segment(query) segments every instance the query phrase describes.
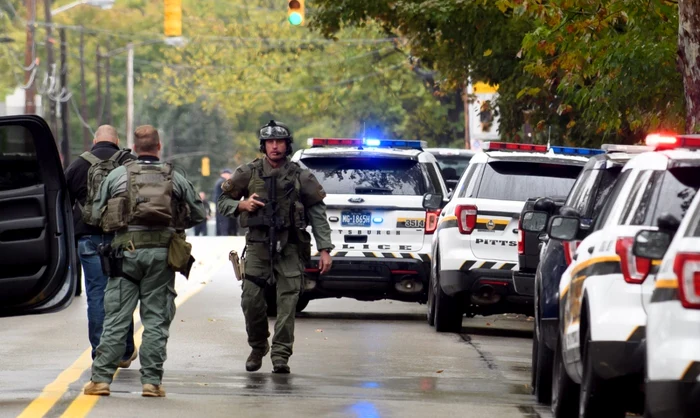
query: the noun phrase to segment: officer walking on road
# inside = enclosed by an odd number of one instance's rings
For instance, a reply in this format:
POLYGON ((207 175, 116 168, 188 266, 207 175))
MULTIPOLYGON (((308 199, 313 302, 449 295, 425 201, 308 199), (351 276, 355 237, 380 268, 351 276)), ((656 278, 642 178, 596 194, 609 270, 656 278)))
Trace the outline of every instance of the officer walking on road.
POLYGON ((110 247, 102 250, 103 262, 109 266, 110 277, 106 290, 104 331, 93 362, 91 382, 84 389, 85 395, 109 395, 111 383, 119 360, 124 354, 124 340, 135 308, 140 300, 140 315, 144 330, 140 353, 142 392, 143 397, 165 397, 165 392, 161 385, 170 325, 175 315, 175 272, 180 272, 187 276, 194 260, 190 255, 191 245, 185 241, 185 230, 203 221, 205 217, 203 205, 192 184, 169 164, 159 161, 161 145, 158 133, 152 126, 146 125, 135 129, 134 144, 138 159, 113 170, 104 181, 94 202, 93 215, 101 218, 103 229, 117 231, 110 247))
POLYGON ((324 201, 325 192, 313 174, 289 160, 292 150, 293 138, 288 126, 275 121, 271 121, 259 130, 260 150, 266 157, 238 167, 231 178, 222 184, 223 192, 217 203, 218 212, 225 216, 234 217, 240 216, 241 227, 247 228, 243 287, 241 306, 245 317, 248 342, 252 350, 246 362, 246 371, 258 371, 262 365, 262 359, 270 350, 265 287, 276 286, 277 315, 272 343, 271 357, 274 373, 290 373, 288 361, 292 353, 294 338, 294 322, 297 302, 303 289, 303 267, 310 259, 310 235, 306 232, 307 222, 311 225, 320 257, 318 266, 322 275, 331 269, 331 258, 329 252, 333 249, 324 201))
MULTIPOLYGON (((109 170, 136 158, 129 150, 119 149, 119 141, 116 129, 109 125, 102 125, 95 131, 92 149, 85 152, 66 169, 65 174, 73 210, 74 227, 78 248, 78 254, 84 272, 87 299, 88 335, 92 350, 92 358, 95 359, 96 349, 100 342, 105 314, 104 309, 104 296, 108 278, 103 272, 97 250, 99 245, 111 243, 114 233, 105 233, 99 226, 99 218, 93 220, 91 202, 109 170)), ((137 355, 134 344, 132 320, 129 331, 126 336, 126 352, 118 367, 128 368, 137 355)))

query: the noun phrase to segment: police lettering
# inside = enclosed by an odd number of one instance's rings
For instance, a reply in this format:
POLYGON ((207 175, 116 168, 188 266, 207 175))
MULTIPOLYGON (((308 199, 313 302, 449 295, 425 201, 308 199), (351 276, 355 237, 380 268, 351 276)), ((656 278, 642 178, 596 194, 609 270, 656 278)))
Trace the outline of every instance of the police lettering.
POLYGON ((496 246, 496 245, 513 247, 517 246, 517 241, 498 240, 492 239, 485 239, 477 238, 474 243, 478 244, 491 245, 496 246))

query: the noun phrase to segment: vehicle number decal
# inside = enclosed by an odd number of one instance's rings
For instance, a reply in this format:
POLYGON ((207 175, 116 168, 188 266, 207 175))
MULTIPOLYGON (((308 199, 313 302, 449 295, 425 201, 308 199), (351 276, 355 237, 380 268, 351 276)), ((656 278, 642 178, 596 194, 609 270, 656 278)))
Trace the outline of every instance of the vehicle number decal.
POLYGON ((425 218, 398 218, 396 226, 398 228, 425 228, 425 218))

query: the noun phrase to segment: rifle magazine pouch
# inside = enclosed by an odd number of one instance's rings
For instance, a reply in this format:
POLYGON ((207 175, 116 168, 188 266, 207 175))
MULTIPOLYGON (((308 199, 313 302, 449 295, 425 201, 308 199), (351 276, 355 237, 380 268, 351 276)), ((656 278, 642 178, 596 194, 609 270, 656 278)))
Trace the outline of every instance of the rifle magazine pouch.
POLYGON ((102 215, 101 224, 102 229, 107 232, 116 231, 127 226, 128 224, 128 202, 126 197, 116 197, 108 200, 107 205, 102 215))
POLYGON ((98 248, 98 252, 100 260, 102 271, 105 276, 110 277, 112 276, 110 266, 110 259, 111 247, 109 244, 105 245, 106 244, 100 244, 98 248))
POLYGON ((168 255, 167 259, 169 267, 174 271, 183 273, 188 272, 189 274, 188 268, 190 263, 191 251, 192 245, 185 240, 184 234, 176 233, 171 236, 168 248, 168 255))

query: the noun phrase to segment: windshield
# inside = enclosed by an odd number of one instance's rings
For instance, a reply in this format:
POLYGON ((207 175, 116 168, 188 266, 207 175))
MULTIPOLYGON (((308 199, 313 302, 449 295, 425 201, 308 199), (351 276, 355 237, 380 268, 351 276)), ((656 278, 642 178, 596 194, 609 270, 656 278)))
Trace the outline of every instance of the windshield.
POLYGON ((552 197, 564 197, 568 195, 577 177, 582 170, 582 166, 567 165, 533 162, 496 161, 486 164, 477 194, 476 198, 515 201, 525 201, 529 198, 545 196, 552 197))
POLYGON ((308 158, 302 160, 303 164, 316 176, 328 194, 371 194, 394 195, 422 195, 426 192, 425 177, 417 161, 407 159, 385 158, 347 158, 308 158))

